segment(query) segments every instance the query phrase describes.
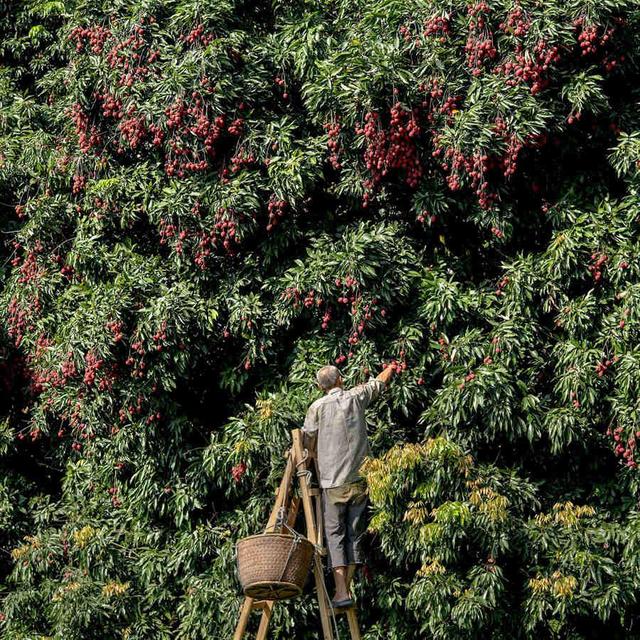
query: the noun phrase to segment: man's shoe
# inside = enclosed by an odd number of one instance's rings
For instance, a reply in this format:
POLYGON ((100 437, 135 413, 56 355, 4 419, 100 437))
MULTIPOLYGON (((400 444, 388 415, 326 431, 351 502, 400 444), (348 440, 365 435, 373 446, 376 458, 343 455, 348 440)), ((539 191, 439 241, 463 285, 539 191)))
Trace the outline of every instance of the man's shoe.
POLYGON ((338 601, 332 599, 331 604, 334 609, 341 608, 347 608, 353 606, 354 602, 352 598, 346 598, 348 599, 336 600, 338 601))

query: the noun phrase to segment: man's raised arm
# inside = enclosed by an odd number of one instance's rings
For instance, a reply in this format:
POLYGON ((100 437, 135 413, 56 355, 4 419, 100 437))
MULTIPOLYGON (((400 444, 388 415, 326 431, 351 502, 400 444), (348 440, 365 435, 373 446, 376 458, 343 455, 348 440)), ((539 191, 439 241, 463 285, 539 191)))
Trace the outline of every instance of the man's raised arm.
POLYGON ((367 382, 353 387, 348 393, 356 397, 362 410, 366 409, 372 401, 378 397, 378 396, 387 385, 394 372, 393 366, 388 365, 376 378, 372 378, 367 382))
POLYGON ((393 375, 395 370, 390 364, 375 378, 382 381, 386 386, 393 375))

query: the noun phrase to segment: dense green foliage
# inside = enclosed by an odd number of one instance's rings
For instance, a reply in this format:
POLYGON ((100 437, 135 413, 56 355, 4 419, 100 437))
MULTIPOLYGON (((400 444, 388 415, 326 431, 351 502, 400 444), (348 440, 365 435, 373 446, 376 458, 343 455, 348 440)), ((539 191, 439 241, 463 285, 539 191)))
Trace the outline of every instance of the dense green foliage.
MULTIPOLYGON (((390 360, 400 373, 369 416, 373 458, 364 466, 372 503, 367 573, 356 585, 365 640, 639 637, 640 543, 636 438, 640 439, 640 67, 640 11, 635 0, 486 0, 324 0, 256 2, 236 0, 0 0, 0 224, 2 231, 0 375, 0 635, 9 640, 141 640, 230 638, 241 599, 235 573, 234 542, 263 526, 284 464, 283 453, 316 393, 312 376, 319 365, 336 361, 350 384, 363 381, 390 360)), ((273 614, 274 637, 319 638, 315 601, 309 596, 273 614)))

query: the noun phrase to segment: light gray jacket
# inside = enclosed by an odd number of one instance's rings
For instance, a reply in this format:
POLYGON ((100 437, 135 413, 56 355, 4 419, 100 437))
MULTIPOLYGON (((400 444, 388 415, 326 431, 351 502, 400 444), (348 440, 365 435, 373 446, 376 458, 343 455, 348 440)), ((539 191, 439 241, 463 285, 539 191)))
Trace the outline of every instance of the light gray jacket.
POLYGON ((317 437, 317 457, 320 488, 330 488, 359 480, 359 469, 365 456, 369 454, 369 447, 364 412, 369 405, 381 392, 386 385, 381 381, 373 378, 366 383, 345 391, 341 388, 334 388, 321 398, 312 403, 308 410, 302 430, 306 447, 311 447, 317 437))

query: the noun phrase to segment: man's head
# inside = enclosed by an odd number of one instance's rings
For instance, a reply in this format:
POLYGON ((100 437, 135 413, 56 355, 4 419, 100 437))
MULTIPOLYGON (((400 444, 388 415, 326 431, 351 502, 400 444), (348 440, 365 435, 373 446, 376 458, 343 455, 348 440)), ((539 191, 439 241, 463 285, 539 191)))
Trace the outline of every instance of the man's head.
POLYGON ((318 372, 316 376, 317 382, 320 387, 325 393, 336 387, 342 387, 342 379, 338 368, 332 365, 322 367, 318 372))

